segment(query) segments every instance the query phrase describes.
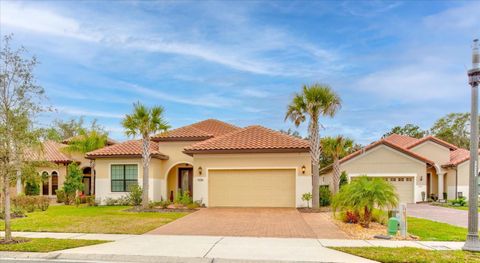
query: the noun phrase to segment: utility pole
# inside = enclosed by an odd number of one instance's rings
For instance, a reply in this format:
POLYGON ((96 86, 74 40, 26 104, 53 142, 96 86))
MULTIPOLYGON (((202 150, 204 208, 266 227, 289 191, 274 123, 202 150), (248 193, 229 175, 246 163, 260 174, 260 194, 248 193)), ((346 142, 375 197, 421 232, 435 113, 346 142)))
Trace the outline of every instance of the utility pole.
POLYGON ((478 156, 479 140, 478 111, 478 90, 480 82, 480 61, 479 40, 476 38, 473 42, 472 51, 472 69, 468 71, 469 84, 471 87, 471 119, 470 148, 470 163, 469 186, 469 200, 468 223, 468 232, 466 241, 462 249, 469 251, 480 251, 480 242, 478 236, 478 156))

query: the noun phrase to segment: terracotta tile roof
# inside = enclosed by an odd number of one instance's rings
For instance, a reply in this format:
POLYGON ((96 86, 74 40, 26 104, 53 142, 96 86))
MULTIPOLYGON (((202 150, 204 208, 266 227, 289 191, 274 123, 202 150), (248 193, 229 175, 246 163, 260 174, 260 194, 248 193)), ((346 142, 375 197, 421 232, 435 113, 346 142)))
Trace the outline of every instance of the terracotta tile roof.
MULTIPOLYGON (((76 135, 78 136, 74 136, 63 140, 62 143, 64 144, 68 144, 69 142, 78 138, 80 138, 81 135, 76 135)), ((107 138, 107 142, 106 145, 110 145, 117 144, 118 142, 110 138, 107 138)))
POLYGON ((447 167, 452 166, 456 166, 470 159, 470 151, 465 149, 460 148, 454 151, 451 151, 450 156, 450 162, 446 164, 445 164, 441 166, 447 167))
POLYGON ((385 138, 384 139, 384 140, 403 148, 407 148, 407 146, 415 143, 420 140, 407 136, 397 134, 393 134, 385 138))
POLYGON ((309 152, 309 145, 308 141, 288 135, 260 126, 250 126, 227 134, 194 144, 185 148, 184 152, 190 154, 202 152, 207 153, 242 152, 309 152))
POLYGON ((416 141, 412 143, 407 145, 406 148, 409 149, 413 148, 423 143, 423 142, 430 141, 436 142, 436 143, 448 148, 451 150, 457 150, 458 148, 458 147, 454 145, 440 139, 433 136, 427 136, 421 139, 416 139, 416 141))
POLYGON ((369 145, 343 158, 339 161, 342 163, 354 158, 378 146, 383 145, 394 149, 408 155, 425 163, 433 165, 434 163, 433 161, 429 160, 429 159, 417 154, 387 140, 388 136, 387 138, 380 140, 369 145))
MULTIPOLYGON (((131 140, 125 142, 109 146, 90 152, 86 154, 86 158, 90 159, 94 159, 100 157, 104 158, 115 157, 141 157, 142 153, 142 140, 131 140)), ((150 151, 152 155, 152 158, 164 159, 168 159, 168 156, 163 154, 159 151, 158 143, 150 141, 150 151)))
POLYGON ((25 154, 27 160, 34 161, 45 161, 57 163, 69 163, 73 161, 65 154, 60 150, 66 145, 53 141, 44 141, 41 148, 37 149, 29 149, 25 154))
POLYGON ((241 129, 241 128, 218 120, 212 119, 208 119, 206 120, 182 127, 163 133, 158 134, 152 137, 152 140, 157 141, 186 140, 203 140, 219 136, 241 129))

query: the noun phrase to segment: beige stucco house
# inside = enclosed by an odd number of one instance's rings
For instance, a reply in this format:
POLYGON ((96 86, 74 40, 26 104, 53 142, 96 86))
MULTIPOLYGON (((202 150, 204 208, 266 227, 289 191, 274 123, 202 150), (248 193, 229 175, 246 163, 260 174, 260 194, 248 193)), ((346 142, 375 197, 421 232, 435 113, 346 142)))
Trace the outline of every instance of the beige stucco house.
MULTIPOLYGON (((311 192, 311 162, 308 142, 261 126, 252 126, 241 128, 218 120, 210 119, 153 136, 150 143, 152 157, 149 169, 149 194, 151 200, 173 200, 179 190, 191 192, 193 200, 201 202, 210 207, 298 207, 306 205, 301 199, 302 193, 311 192)), ((102 202, 107 198, 116 198, 126 195, 131 184, 142 184, 142 174, 141 143, 138 139, 110 146, 88 153, 85 158, 96 160, 96 198, 102 202)))
MULTIPOLYGON (((349 179, 363 175, 383 178, 395 186, 402 202, 411 203, 426 201, 432 194, 442 200, 445 192, 448 199, 454 199, 460 196, 468 197, 469 159, 469 151, 458 147, 432 136, 428 136, 420 139, 394 134, 375 142, 358 151, 351 154, 342 159, 340 169, 348 173, 349 179)), ((332 185, 331 167, 323 168, 320 180, 321 184, 332 185)))

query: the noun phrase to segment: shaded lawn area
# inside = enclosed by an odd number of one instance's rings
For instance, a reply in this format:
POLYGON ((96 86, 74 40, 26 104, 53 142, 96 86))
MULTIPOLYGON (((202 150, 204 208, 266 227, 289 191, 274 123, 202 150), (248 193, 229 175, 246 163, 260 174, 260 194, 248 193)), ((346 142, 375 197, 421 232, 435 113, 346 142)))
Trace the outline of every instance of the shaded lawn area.
POLYGON ((398 248, 376 247, 358 247, 354 248, 348 247, 334 247, 333 249, 376 261, 387 263, 395 263, 400 262, 407 263, 425 263, 429 262, 438 263, 449 263, 472 262, 480 262, 480 253, 469 252, 458 250, 439 251, 431 250, 426 250, 418 248, 404 247, 398 248))
MULTIPOLYGON (((67 249, 79 247, 99 244, 108 242, 110 241, 92 240, 66 239, 40 238, 35 238, 31 239, 26 239, 29 241, 20 243, 12 244, 0 244, 0 251, 5 251, 28 252, 48 252, 67 249)), ((24 238, 15 238, 18 240, 22 239, 25 240, 24 238)))
POLYGON ((466 241, 467 229, 460 227, 444 223, 418 218, 412 217, 408 217, 407 221, 409 233, 420 237, 420 240, 429 241, 466 241))
MULTIPOLYGON (((18 218, 12 220, 12 231, 50 232, 94 233, 131 234, 142 234, 163 225, 173 221, 186 215, 184 212, 178 213, 169 212, 165 213, 149 212, 129 212, 123 211, 129 208, 124 206, 99 206, 95 207, 83 206, 78 207, 61 205, 59 206, 52 206, 46 211, 40 211, 27 214, 27 218, 18 218)), ((0 229, 4 231, 4 223, 0 222, 0 229)))

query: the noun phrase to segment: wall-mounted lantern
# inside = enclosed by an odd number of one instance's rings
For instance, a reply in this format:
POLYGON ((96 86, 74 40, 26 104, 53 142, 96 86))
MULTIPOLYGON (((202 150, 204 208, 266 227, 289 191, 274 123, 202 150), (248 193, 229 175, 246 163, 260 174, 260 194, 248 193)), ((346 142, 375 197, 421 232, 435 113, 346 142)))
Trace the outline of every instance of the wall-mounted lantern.
POLYGON ((200 175, 202 175, 202 169, 201 165, 198 169, 199 176, 200 175))
POLYGON ((305 174, 306 170, 306 166, 304 164, 301 168, 302 174, 305 174))

